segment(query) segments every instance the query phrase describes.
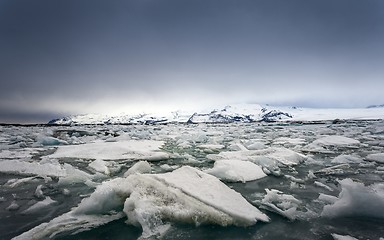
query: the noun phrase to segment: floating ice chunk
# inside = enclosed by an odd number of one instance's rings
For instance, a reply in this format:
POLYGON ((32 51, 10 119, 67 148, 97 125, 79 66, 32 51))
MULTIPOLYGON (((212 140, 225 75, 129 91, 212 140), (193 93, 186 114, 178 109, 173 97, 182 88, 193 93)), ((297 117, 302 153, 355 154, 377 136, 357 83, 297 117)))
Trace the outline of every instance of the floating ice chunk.
POLYGON ((152 169, 152 168, 148 162, 146 161, 140 161, 136 163, 124 173, 124 177, 126 177, 132 174, 137 173, 142 173, 140 174, 147 173, 151 173, 152 169))
POLYGON ((209 159, 217 161, 222 160, 235 160, 250 161, 254 163, 265 167, 267 165, 269 166, 277 164, 273 162, 277 162, 289 166, 296 165, 305 160, 306 156, 302 154, 293 151, 289 149, 278 147, 272 147, 267 149, 257 150, 237 151, 233 152, 221 152, 215 155, 212 154, 207 156, 209 159))
POLYGON ((72 165, 66 163, 62 166, 65 170, 65 175, 59 178, 58 184, 63 185, 78 183, 85 183, 89 186, 92 186, 92 184, 88 184, 86 183, 91 183, 91 180, 93 176, 72 166, 72 165))
POLYGON ((294 197, 294 196, 286 194, 278 190, 274 189, 265 189, 266 193, 264 197, 261 201, 261 207, 274 212, 283 216, 289 219, 290 220, 294 220, 298 218, 302 218, 309 214, 311 212, 302 212, 297 210, 297 209, 302 203, 302 202, 294 197))
POLYGON ((39 150, 43 150, 39 148, 23 148, 21 149, 4 150, 0 151, 0 159, 22 159, 31 158, 32 154, 37 152, 39 150))
POLYGON ((11 188, 17 187, 23 184, 33 182, 38 180, 34 177, 25 177, 27 178, 15 179, 11 179, 7 181, 4 185, 5 186, 11 188))
POLYGON ((307 178, 310 179, 315 179, 316 177, 316 176, 312 170, 309 170, 308 173, 307 178))
POLYGON ((15 202, 17 201, 12 201, 12 203, 5 209, 9 211, 14 211, 19 209, 21 207, 15 202))
POLYGON ((316 174, 331 175, 344 175, 348 169, 350 169, 351 166, 347 163, 343 164, 341 164, 329 167, 319 170, 315 172, 316 174))
POLYGON ((365 187, 363 183, 355 182, 350 179, 345 179, 339 182, 342 189, 338 197, 337 201, 330 205, 326 205, 323 209, 321 215, 325 217, 333 217, 356 216, 367 216, 371 217, 384 218, 384 183, 376 183, 365 187))
POLYGON ((284 137, 280 137, 273 140, 273 142, 274 145, 304 145, 306 143, 305 139, 299 138, 292 138, 284 137))
POLYGON ((334 196, 321 193, 320 194, 318 198, 318 200, 324 202, 332 204, 336 202, 338 199, 338 198, 334 196))
POLYGON ((199 145, 196 147, 204 149, 217 150, 223 149, 225 146, 221 144, 203 144, 199 145))
POLYGON ((188 195, 231 216, 234 220, 233 224, 238 225, 248 226, 256 223, 257 220, 268 222, 269 218, 263 213, 246 201, 240 194, 229 188, 215 177, 188 166, 185 166, 170 173, 159 174, 154 176, 158 179, 162 179, 172 186, 180 189, 188 195))
POLYGON ((48 196, 43 200, 36 203, 27 209, 23 211, 22 210, 22 214, 33 214, 41 211, 51 205, 55 204, 57 202, 53 200, 48 196))
POLYGON ((0 172, 7 173, 13 173, 23 175, 28 175, 32 174, 42 176, 65 176, 66 172, 64 168, 58 163, 48 163, 30 162, 18 160, 2 160, 4 161, 0 161, 0 172))
POLYGON ((164 143, 163 141, 145 140, 129 140, 131 141, 111 142, 107 142, 99 141, 97 142, 79 145, 65 146, 59 146, 56 152, 49 156, 52 158, 76 158, 91 159, 114 160, 122 160, 120 159, 129 160, 141 160, 154 161, 167 159, 171 156, 169 154, 160 150, 160 148, 164 143))
POLYGON ((110 174, 110 171, 108 167, 109 165, 109 163, 100 159, 96 159, 88 165, 91 168, 98 172, 108 175, 110 174))
POLYGON ((358 240, 358 239, 348 235, 341 235, 333 233, 330 235, 332 236, 334 240, 358 240))
POLYGON ((42 189, 42 185, 38 185, 35 191, 35 194, 34 195, 38 198, 42 198, 40 199, 44 198, 44 195, 42 189))
POLYGON ((239 142, 235 142, 233 143, 228 146, 228 150, 233 151, 246 151, 250 149, 247 149, 244 145, 239 142))
POLYGON ((128 218, 127 223, 143 227, 143 237, 157 236, 166 228, 166 224, 162 221, 189 223, 198 225, 206 223, 217 224, 224 226, 230 225, 247 226, 255 224, 258 220, 269 221, 267 216, 245 200, 240 194, 231 189, 214 177, 191 167, 185 166, 170 173, 158 174, 133 174, 125 178, 117 178, 103 183, 97 187, 94 193, 69 212, 54 219, 47 223, 42 224, 15 238, 16 239, 44 239, 66 231, 83 231, 109 222, 124 216, 119 212, 124 205, 123 211, 128 218))
POLYGON ((350 138, 342 136, 332 135, 334 136, 328 136, 318 139, 313 142, 313 144, 329 146, 341 146, 356 145, 361 143, 357 140, 350 138))
POLYGON ((215 162, 214 167, 211 169, 206 170, 206 172, 217 177, 222 180, 234 182, 244 182, 256 180, 267 176, 259 166, 251 162, 246 161, 234 160, 228 160, 226 161, 219 161, 215 162))
POLYGON ((384 163, 384 153, 376 153, 372 154, 369 154, 366 158, 367 160, 376 162, 380 163, 384 163))
POLYGON ((336 157, 330 162, 335 163, 360 163, 364 161, 360 158, 361 157, 351 155, 340 155, 336 157))
POLYGON ((121 218, 124 216, 121 212, 119 213, 112 213, 104 215, 74 215, 72 211, 55 218, 47 223, 43 223, 18 236, 15 237, 11 240, 19 240, 42 239, 50 239, 63 232, 67 232, 78 233, 84 231, 103 225, 107 223, 121 218))
POLYGON ((259 150, 267 148, 265 147, 267 146, 263 143, 261 142, 257 142, 250 144, 245 147, 249 150, 259 150))
POLYGON ((338 136, 334 135, 332 136, 328 136, 318 139, 307 145, 303 148, 303 151, 315 152, 326 153, 333 153, 333 148, 341 148, 349 147, 347 148, 356 147, 361 143, 359 141, 354 139, 342 136, 338 136))
POLYGON ((297 178, 291 175, 284 175, 284 177, 292 181, 293 182, 303 184, 305 183, 304 180, 297 178))
POLYGON ((69 196, 71 193, 69 189, 64 188, 62 191, 62 194, 66 196, 69 196))
POLYGON ((63 145, 68 145, 68 142, 54 137, 42 135, 40 133, 36 138, 36 142, 44 146, 48 146, 63 145))
POLYGON ((238 143, 240 147, 241 148, 237 150, 258 150, 265 149, 266 147, 266 141, 261 139, 251 139, 253 140, 243 141, 242 144, 238 143), (244 146, 246 147, 243 147, 244 146))
POLYGON ((316 181, 313 183, 317 186, 324 188, 329 191, 333 191, 333 189, 327 185, 318 181, 316 181))

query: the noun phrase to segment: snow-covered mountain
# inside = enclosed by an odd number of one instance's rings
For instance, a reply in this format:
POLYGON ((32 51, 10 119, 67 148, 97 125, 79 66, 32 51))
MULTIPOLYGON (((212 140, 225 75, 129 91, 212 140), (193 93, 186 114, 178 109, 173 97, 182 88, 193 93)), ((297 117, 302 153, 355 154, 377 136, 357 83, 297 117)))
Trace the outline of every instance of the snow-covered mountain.
POLYGON ((221 123, 244 122, 265 122, 288 121, 319 121, 339 119, 353 119, 357 120, 368 119, 384 119, 384 108, 336 109, 301 108, 291 107, 277 107, 265 105, 253 104, 235 104, 232 105, 193 112, 183 111, 177 111, 164 114, 149 114, 145 113, 137 115, 132 115, 124 114, 116 115, 88 114, 65 117, 58 119, 51 120, 49 124, 61 125, 76 124, 147 124, 170 123, 221 123))

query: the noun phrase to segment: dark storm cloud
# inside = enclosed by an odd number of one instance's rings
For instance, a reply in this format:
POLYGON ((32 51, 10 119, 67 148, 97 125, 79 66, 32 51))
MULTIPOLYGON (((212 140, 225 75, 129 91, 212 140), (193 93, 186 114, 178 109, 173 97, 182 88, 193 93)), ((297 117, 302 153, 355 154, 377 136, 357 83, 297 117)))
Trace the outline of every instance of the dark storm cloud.
POLYGON ((356 0, 290 0, 237 1, 233 0, 167 0, 163 1, 147 0, 128 1, 72 0, 1 0, 0 5, 0 69, 1 87, 0 91, 1 109, 13 109, 13 111, 68 112, 78 113, 92 111, 121 110, 146 107, 158 104, 171 106, 223 102, 227 103, 243 101, 310 106, 361 106, 384 102, 382 95, 384 70, 381 65, 384 60, 384 3, 379 0, 360 1, 356 0))

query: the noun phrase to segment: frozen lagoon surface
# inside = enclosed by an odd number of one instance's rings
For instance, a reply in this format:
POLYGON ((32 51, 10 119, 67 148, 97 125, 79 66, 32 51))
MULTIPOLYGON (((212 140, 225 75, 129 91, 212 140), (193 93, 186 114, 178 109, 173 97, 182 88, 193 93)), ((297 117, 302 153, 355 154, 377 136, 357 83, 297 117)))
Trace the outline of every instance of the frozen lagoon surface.
POLYGON ((325 123, 307 125, 295 124, 264 124, 254 123, 222 124, 118 125, 28 127, 0 126, 0 239, 240 239, 384 239, 384 121, 348 121, 337 124, 325 123))

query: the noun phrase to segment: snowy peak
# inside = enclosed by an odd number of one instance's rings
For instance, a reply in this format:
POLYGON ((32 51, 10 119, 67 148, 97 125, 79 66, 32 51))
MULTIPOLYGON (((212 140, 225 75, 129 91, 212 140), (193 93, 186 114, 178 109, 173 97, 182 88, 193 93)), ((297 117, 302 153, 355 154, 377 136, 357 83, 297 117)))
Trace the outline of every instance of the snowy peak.
POLYGON ((51 120, 48 124, 57 125, 95 124, 155 124, 178 123, 227 123, 240 122, 244 123, 255 122, 301 121, 319 121, 339 119, 351 119, 355 120, 380 119, 384 119, 384 107, 375 107, 356 109, 323 109, 305 108, 264 106, 257 104, 236 104, 227 106, 192 112, 184 111, 176 111, 164 114, 153 114, 145 113, 138 115, 134 115, 124 114, 111 116, 98 114, 92 114, 78 115, 51 120))

